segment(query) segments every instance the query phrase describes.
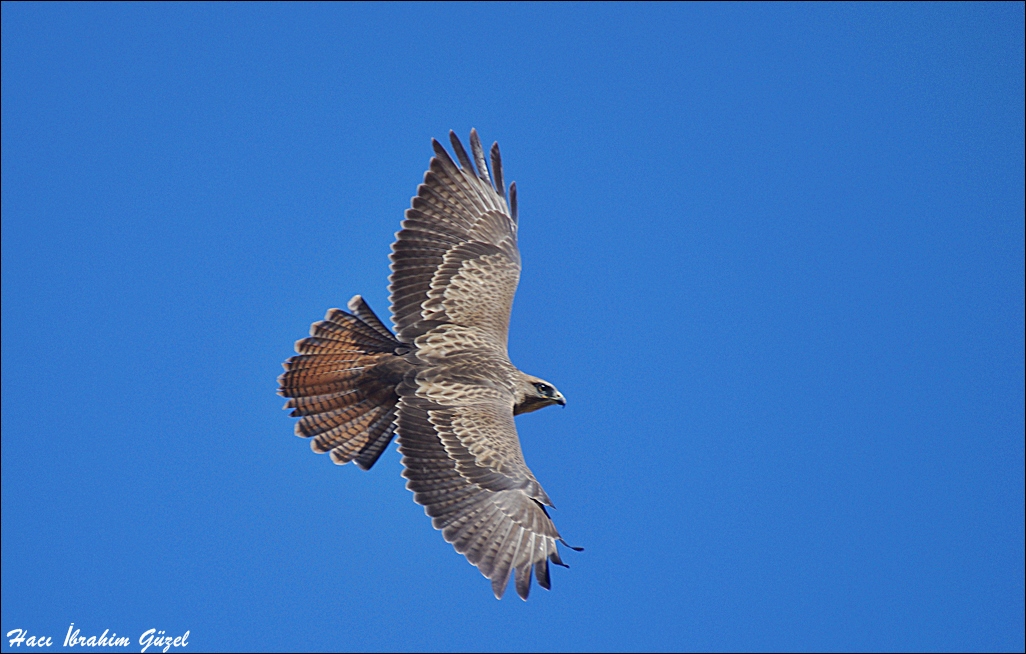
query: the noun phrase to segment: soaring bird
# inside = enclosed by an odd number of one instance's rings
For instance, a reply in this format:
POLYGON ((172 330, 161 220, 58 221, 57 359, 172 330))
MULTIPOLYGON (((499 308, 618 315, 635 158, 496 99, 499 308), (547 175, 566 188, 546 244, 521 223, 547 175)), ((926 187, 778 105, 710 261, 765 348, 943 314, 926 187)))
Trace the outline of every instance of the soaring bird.
POLYGON ((439 142, 433 139, 434 155, 391 248, 390 298, 394 335, 357 294, 348 302, 348 312, 333 308, 310 328, 310 336, 294 343, 297 355, 286 360, 278 391, 297 418, 295 434, 308 439, 314 452, 328 452, 336 464, 354 463, 364 470, 370 469, 397 433, 407 487, 445 539, 489 580, 496 598, 501 598, 512 574, 519 597, 527 600, 533 572, 540 586, 550 589, 549 561, 563 567, 556 541, 566 546, 545 509, 553 504, 525 462, 513 416, 567 401, 552 383, 518 370, 507 353, 509 319, 522 264, 516 239, 518 224, 516 185, 511 183, 507 199, 498 144, 491 145, 489 170, 477 131, 470 131, 471 158, 453 131, 449 134, 458 165, 439 142))

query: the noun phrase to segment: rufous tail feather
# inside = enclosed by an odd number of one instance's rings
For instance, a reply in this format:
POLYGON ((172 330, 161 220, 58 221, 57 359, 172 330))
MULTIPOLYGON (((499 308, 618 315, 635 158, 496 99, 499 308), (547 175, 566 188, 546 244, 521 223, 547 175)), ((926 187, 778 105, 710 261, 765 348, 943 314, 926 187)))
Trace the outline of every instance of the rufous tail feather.
POLYGON ((284 363, 285 372, 278 377, 278 394, 289 399, 283 408, 292 409, 291 415, 301 418, 294 427, 296 435, 311 439, 311 448, 318 453, 329 452, 334 463, 343 464, 353 461, 364 470, 371 468, 394 436, 397 398, 395 388, 402 378, 404 361, 394 353, 401 344, 381 322, 360 296, 356 296, 347 304, 351 313, 331 308, 323 320, 312 324, 309 337, 295 342, 296 354, 284 363))

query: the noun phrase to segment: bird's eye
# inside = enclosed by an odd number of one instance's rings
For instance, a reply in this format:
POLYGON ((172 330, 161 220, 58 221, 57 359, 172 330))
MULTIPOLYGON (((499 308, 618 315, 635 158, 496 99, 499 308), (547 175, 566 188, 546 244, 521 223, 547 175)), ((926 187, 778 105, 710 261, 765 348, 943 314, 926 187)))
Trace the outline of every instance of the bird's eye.
POLYGON ((536 383, 535 385, 538 392, 548 397, 551 393, 551 387, 545 384, 541 383, 536 383))

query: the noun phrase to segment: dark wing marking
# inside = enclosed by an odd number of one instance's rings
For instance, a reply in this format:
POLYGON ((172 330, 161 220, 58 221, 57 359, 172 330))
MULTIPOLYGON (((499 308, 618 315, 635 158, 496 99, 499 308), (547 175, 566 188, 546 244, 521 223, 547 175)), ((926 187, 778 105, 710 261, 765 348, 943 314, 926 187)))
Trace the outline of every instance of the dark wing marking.
POLYGON ((462 144, 454 131, 450 130, 449 135, 451 143, 463 169, 471 171, 473 170, 473 166, 462 144))
MULTIPOLYGON (((520 259, 516 241, 516 224, 510 214, 504 192, 492 184, 476 131, 471 131, 471 146, 477 170, 453 132, 450 136, 461 165, 457 165, 437 141, 433 141, 435 153, 392 247, 390 286, 393 319, 400 340, 408 344, 438 325, 446 323, 478 330, 504 352, 512 299, 519 279, 520 259), (472 308, 467 301, 469 297, 474 297, 472 308)), ((502 180, 499 150, 493 146, 492 157, 495 180, 502 180)))
POLYGON ((518 224, 517 186, 515 182, 510 184, 509 191, 509 203, 511 212, 511 216, 514 224, 518 224))
POLYGON ((424 382, 415 390, 401 385, 398 423, 400 451, 403 455, 407 485, 444 537, 491 581, 495 597, 501 598, 512 574, 519 597, 528 599, 532 569, 541 587, 550 588, 548 561, 562 565, 555 542, 561 538, 542 505, 551 503, 524 462, 513 421, 511 401, 497 398, 467 405, 448 406, 430 399, 433 392, 445 397, 444 388, 431 388, 432 382, 424 382))
POLYGON ((505 200, 506 194, 503 179, 500 154, 497 142, 492 145, 490 153, 492 166, 492 170, 494 177, 494 188, 505 200))
POLYGON ((472 129, 470 135, 471 148, 477 168, 477 173, 480 179, 486 182, 490 182, 489 174, 480 140, 478 135, 476 129, 472 129))

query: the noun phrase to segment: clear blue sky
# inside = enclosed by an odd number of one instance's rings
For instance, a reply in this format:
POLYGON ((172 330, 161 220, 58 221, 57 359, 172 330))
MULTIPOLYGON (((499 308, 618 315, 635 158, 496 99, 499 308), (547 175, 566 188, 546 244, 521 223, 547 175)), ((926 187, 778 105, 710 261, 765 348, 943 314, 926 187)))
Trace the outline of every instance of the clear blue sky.
POLYGON ((119 5, 2 4, 2 630, 53 636, 57 651, 71 622, 86 635, 190 632, 189 649, 676 650, 1023 650, 1024 642, 1024 4, 806 5, 119 5), (518 181, 524 270, 513 313, 510 353, 518 367, 557 383, 570 404, 517 418, 527 461, 558 508, 552 516, 568 542, 587 548, 553 573, 553 591, 495 601, 487 581, 444 541, 405 488, 395 447, 368 473, 312 454, 274 393, 281 363, 314 321, 360 292, 385 316, 389 245, 431 156, 430 139, 474 128, 502 145, 507 179, 518 181))

